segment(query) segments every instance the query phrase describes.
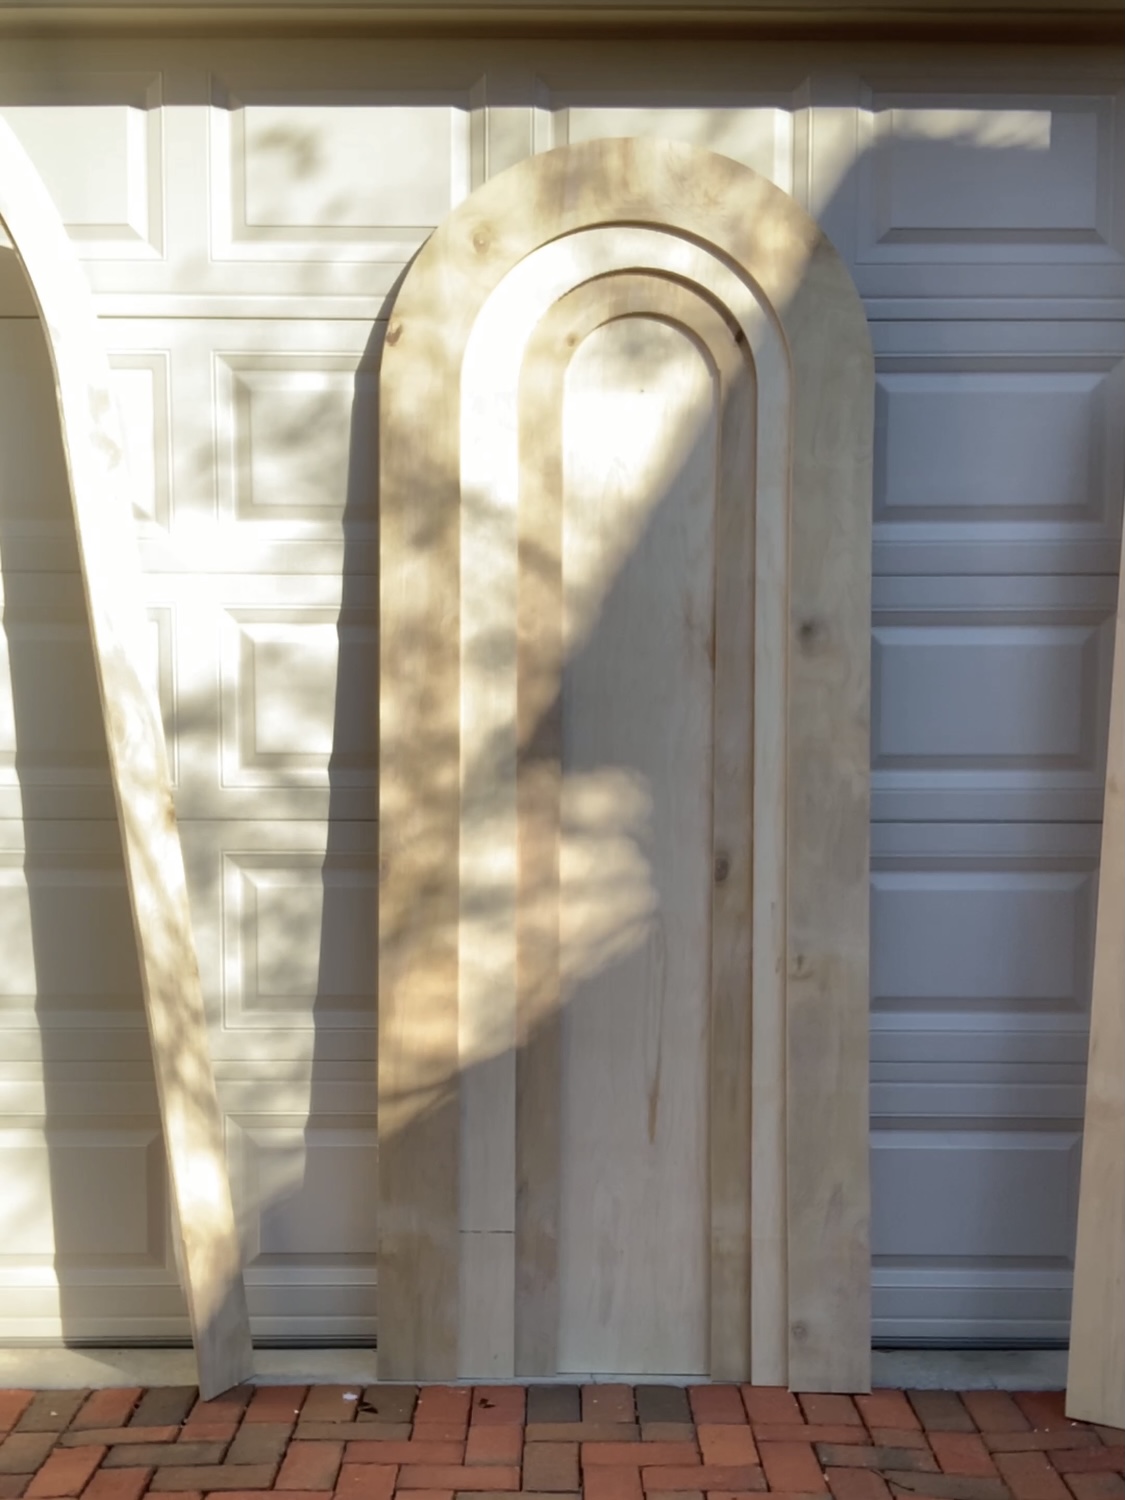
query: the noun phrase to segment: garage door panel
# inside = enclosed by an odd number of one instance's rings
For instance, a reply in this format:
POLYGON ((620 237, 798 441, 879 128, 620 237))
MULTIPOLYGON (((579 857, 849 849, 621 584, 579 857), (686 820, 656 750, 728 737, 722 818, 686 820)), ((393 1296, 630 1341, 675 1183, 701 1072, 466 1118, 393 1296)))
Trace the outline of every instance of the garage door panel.
POLYGON ((1006 1270, 991 1272, 972 1266, 964 1268, 955 1261, 901 1265, 878 1258, 874 1262, 873 1319, 876 1340, 901 1342, 925 1348, 932 1345, 985 1342, 1008 1346, 1026 1342, 1042 1344, 1066 1340, 1069 1319, 1071 1291, 1070 1270, 1041 1265, 1018 1273, 1006 1270))
POLYGON ((1117 416, 1125 399, 1125 326, 1104 322, 952 322, 877 324, 873 330, 877 356, 875 458, 874 562, 876 574, 982 573, 995 575, 1117 572, 1125 475, 1125 433, 1117 416))
POLYGON ((875 821, 1012 819, 1069 821, 1099 818, 1104 778, 1104 744, 1112 647, 1113 580, 1021 579, 876 579, 874 593, 872 672, 872 796, 875 821))

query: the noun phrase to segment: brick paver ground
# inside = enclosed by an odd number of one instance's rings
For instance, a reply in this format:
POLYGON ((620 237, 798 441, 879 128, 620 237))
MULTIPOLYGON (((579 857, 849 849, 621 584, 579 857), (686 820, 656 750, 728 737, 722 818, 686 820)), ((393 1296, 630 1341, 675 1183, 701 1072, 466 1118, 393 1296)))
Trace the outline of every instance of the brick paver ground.
POLYGON ((780 1389, 713 1385, 692 1387, 603 1385, 529 1387, 242 1387, 206 1403, 190 1388, 49 1392, 0 1390, 0 1500, 141 1500, 147 1496, 249 1500, 269 1494, 290 1500, 499 1500, 516 1492, 546 1500, 738 1500, 765 1492, 802 1500, 1125 1500, 1125 1432, 1067 1420, 1059 1393, 877 1391, 868 1396, 794 1395, 780 1389))

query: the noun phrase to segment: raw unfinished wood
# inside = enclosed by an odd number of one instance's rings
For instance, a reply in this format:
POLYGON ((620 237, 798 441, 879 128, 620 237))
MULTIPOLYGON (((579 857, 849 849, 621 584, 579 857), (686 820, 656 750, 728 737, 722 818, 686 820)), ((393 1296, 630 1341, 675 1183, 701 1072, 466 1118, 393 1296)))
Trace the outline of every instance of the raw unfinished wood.
POLYGON ((1123 545, 1116 624, 1092 994, 1091 1017, 1066 1406, 1070 1418, 1125 1427, 1125 549, 1123 545))
POLYGON ((46 332, 54 376, 86 604, 122 844, 168 1164, 177 1251, 204 1398, 242 1381, 252 1370, 252 1351, 241 1263, 178 832, 171 794, 162 721, 148 663, 148 628, 141 599, 140 570, 110 376, 89 291, 52 201, 9 126, 0 120, 0 217, 22 263, 46 332))
POLYGON ((380 1020, 380 1338, 382 1373, 414 1378, 476 1373, 465 1360, 550 1375, 557 1348, 558 1255, 549 1140, 559 1113, 558 877, 562 723, 550 687, 566 670, 561 623, 560 523, 531 509, 560 491, 557 422, 527 416, 554 376, 535 369, 535 330, 559 303, 597 279, 646 282, 644 314, 663 315, 657 281, 710 305, 752 366, 753 455, 739 481, 748 524, 718 548, 746 549, 741 599, 716 580, 716 620, 731 614, 731 656, 716 643, 715 762, 733 766, 753 738, 744 788, 723 776, 722 836, 752 837, 753 880, 723 848, 732 911, 750 888, 751 920, 723 929, 726 892, 713 902, 711 1022, 753 1034, 753 1054, 710 1041, 710 1181, 735 1207, 710 1216, 709 1370, 823 1389, 864 1389, 869 1379, 867 1120, 867 735, 872 374, 865 320, 850 280, 827 241, 795 203, 745 167, 685 146, 618 139, 562 149, 520 164, 472 196, 429 241, 404 280, 392 315, 382 370, 382 842, 380 1020), (459 1301, 493 1298, 507 1275, 516 1307, 514 1347, 458 1348, 470 1335, 459 1301), (467 1235, 515 1235, 516 1251, 469 1275, 467 1235), (736 708, 744 691, 740 749, 719 700, 736 708), (478 583, 486 559, 498 582, 490 597, 478 583), (749 961, 754 983, 730 979, 749 961), (717 1228, 734 1248, 717 1256, 717 1228))

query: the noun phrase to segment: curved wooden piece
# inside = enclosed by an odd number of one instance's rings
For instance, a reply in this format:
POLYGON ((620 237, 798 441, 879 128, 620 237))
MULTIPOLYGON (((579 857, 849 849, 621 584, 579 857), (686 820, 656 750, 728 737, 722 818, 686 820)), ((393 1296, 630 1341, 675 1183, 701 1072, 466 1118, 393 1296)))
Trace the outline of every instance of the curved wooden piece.
POLYGON ((1116 624, 1092 994, 1091 1019, 1068 1372, 1066 1410, 1072 1418, 1118 1427, 1125 1426, 1125 549, 1123 545, 1116 624))
POLYGON ((251 1372, 252 1356, 245 1292, 183 865, 168 772, 163 726, 147 658, 147 633, 123 452, 106 361, 88 286, 49 195, 9 126, 0 119, 0 215, 25 271, 45 329, 55 382, 86 603, 122 843, 165 1142, 179 1263, 197 1356, 200 1389, 205 1398, 230 1387, 251 1372))
POLYGON ((711 1253, 710 1372, 809 1389, 865 1389, 869 1379, 867 1115, 868 746, 872 364, 864 313, 846 272, 818 228, 792 200, 744 166, 693 148, 648 140, 606 140, 558 150, 522 163, 478 191, 436 232, 405 277, 390 323, 381 376, 382 518, 379 1296, 381 1376, 408 1379, 515 1372, 552 1374, 549 1152, 536 1101, 550 1117, 553 1080, 552 800, 559 794, 548 701, 563 651, 550 584, 556 523, 531 494, 557 436, 525 407, 558 376, 542 369, 534 332, 564 301, 596 322, 616 298, 706 344, 712 368, 751 371, 753 453, 721 445, 752 522, 742 544, 724 535, 717 556, 743 556, 743 597, 722 583, 716 644, 715 796, 735 797, 743 773, 746 805, 718 813, 715 839, 752 830, 751 873, 716 842, 711 1075, 711 1253), (724 882, 733 908, 751 891, 723 981, 724 882), (731 714, 744 694, 743 744, 723 763, 724 703, 731 714), (733 1192, 749 1119, 749 1257, 745 1195, 733 1192), (546 558, 546 596, 527 589, 531 557, 546 558), (749 1023, 753 1052, 715 1045, 749 1023))

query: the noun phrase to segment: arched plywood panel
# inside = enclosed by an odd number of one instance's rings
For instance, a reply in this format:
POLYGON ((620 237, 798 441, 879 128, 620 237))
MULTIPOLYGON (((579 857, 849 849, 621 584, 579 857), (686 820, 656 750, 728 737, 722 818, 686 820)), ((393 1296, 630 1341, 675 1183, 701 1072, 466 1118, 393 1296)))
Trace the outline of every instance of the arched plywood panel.
POLYGON ((168 1164, 178 1261, 184 1285, 203 1396, 218 1394, 251 1373, 252 1356, 245 1294, 181 852, 169 778, 162 720, 146 661, 148 629, 142 605, 139 564, 110 377, 87 284, 50 197, 9 126, 0 119, 0 218, 23 266, 45 329, 55 382, 86 603, 122 843, 168 1164))
MULTIPOLYGON (((685 1207, 686 1189, 665 1197, 662 1213, 699 1215, 701 1287, 675 1287, 705 1374, 823 1389, 863 1389, 869 1378, 867 1115, 867 851, 872 367, 864 314, 845 270, 818 228, 791 199, 744 167, 706 152, 656 141, 607 140, 525 161, 473 195, 433 236, 405 278, 390 321, 381 378, 382 528, 379 1289, 380 1372, 384 1379, 554 1373, 580 1356, 559 1346, 560 1317, 581 1322, 574 1221, 598 1174, 583 1176, 581 1124, 597 1117, 606 1153, 633 1130, 646 1079, 588 1090, 583 1058, 616 1054, 633 1073, 648 1001, 614 1034, 617 993, 637 984, 625 968, 592 1004, 629 920, 643 949, 653 933, 642 890, 630 917, 623 894, 642 853, 660 913, 707 947, 705 1004, 689 975, 655 1026, 647 1121, 633 1145, 640 1174, 691 1183, 676 1153, 689 1137, 708 1183, 685 1207), (654 832, 692 801, 690 880, 626 827, 629 796, 581 777, 582 756, 620 757, 620 747, 589 748, 631 696, 620 676, 599 686, 598 666, 631 637, 650 658, 648 631, 664 631, 690 682, 699 609, 709 668, 676 711, 677 756, 646 826, 654 832), (599 869, 627 872, 606 884, 595 940, 576 943, 572 800, 593 785, 599 869), (647 587, 645 569, 667 554, 684 622, 662 613, 670 593, 647 587), (675 1035, 686 1005, 707 1033, 702 1053, 686 1067, 675 1035), (612 514, 619 538, 603 535, 598 587, 582 582, 588 540, 612 514), (612 616, 625 618, 616 644, 583 645, 612 616), (708 851, 703 927, 695 897, 702 848, 708 851), (646 449, 633 439, 657 415, 646 449)), ((611 1308, 627 1280, 669 1274, 637 1234, 654 1202, 646 1187, 630 1209, 633 1238, 600 1231, 611 1265, 593 1303, 611 1308)), ((654 729, 632 735, 634 760, 671 732, 653 693, 659 658, 636 702, 654 729)), ((647 1356, 622 1323, 621 1351, 647 1356)))

